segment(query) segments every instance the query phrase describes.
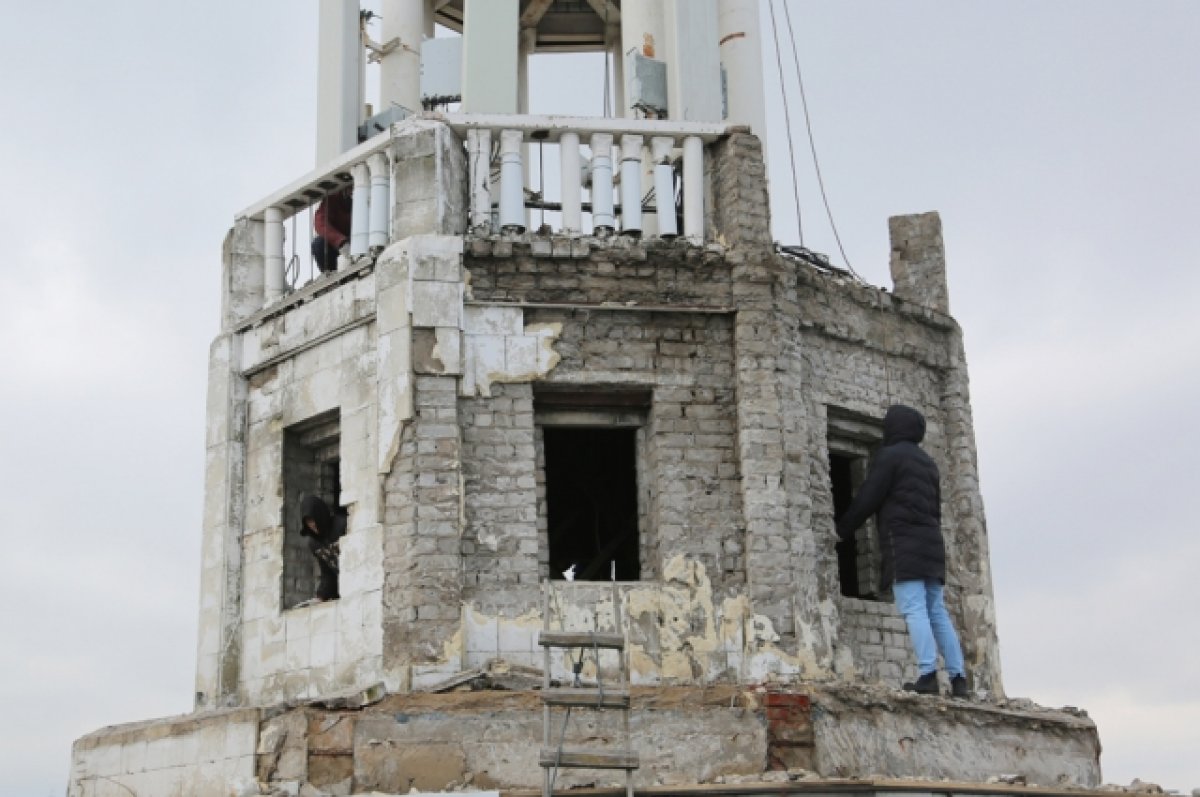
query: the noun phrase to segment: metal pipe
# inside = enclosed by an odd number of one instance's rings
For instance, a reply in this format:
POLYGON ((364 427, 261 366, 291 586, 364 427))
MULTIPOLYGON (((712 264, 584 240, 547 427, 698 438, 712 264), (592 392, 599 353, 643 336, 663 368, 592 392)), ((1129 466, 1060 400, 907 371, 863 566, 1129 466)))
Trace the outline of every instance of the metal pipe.
POLYGON ((266 209, 264 213, 264 305, 269 305, 283 296, 284 276, 284 241, 283 212, 281 208, 273 206, 266 209))
POLYGON ((370 174, 370 193, 368 239, 369 249, 376 251, 383 250, 389 243, 390 173, 388 157, 383 153, 377 153, 368 159, 367 164, 370 174))
POLYGON ((651 138, 651 155, 654 166, 655 203, 659 235, 664 238, 675 238, 678 234, 678 226, 675 209, 673 169, 671 162, 671 154, 674 144, 673 137, 656 137, 651 138))
POLYGON ((371 189, 369 171, 366 163, 361 162, 350 168, 353 180, 351 232, 350 239, 350 257, 354 258, 367 254, 369 250, 369 218, 371 189))
POLYGON ((642 146, 643 138, 639 135, 624 135, 621 139, 621 158, 620 185, 622 212, 622 232, 631 235, 640 235, 642 228, 641 197, 642 146))
POLYGON ((500 222, 501 230, 506 233, 522 233, 526 230, 524 200, 524 174, 521 154, 523 135, 520 130, 503 130, 500 135, 501 149, 501 181, 500 222))
POLYGON ((579 144, 580 146, 579 134, 575 132, 564 132, 559 140, 561 163, 561 199, 563 208, 562 217, 563 232, 570 234, 582 232, 581 207, 582 186, 581 183, 582 177, 579 144))
POLYGON ((489 234, 492 230, 491 191, 490 161, 491 155, 491 129, 469 129, 467 133, 469 164, 470 196, 471 209, 470 224, 472 232, 479 234, 489 234))
POLYGON ((698 136, 687 136, 683 142, 683 172, 682 176, 683 196, 684 234, 692 243, 702 243, 704 239, 704 219, 705 215, 704 200, 704 145, 698 136))
POLYGON ((591 136, 590 143, 592 152, 591 195, 593 229, 596 234, 609 234, 615 230, 613 194, 613 170, 612 151, 613 135, 604 133, 596 133, 591 136))

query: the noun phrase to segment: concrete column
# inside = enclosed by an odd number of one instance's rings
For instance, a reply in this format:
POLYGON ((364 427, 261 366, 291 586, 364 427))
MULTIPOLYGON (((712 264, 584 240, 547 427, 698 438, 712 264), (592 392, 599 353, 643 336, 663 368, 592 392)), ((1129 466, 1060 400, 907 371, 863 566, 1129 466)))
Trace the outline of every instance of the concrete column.
POLYGON ((625 116, 625 74, 620 23, 611 23, 606 27, 605 36, 606 40, 605 45, 612 68, 612 116, 617 117, 625 116))
POLYGON ((621 139, 621 174, 622 233, 639 235, 643 229, 641 208, 642 146, 643 138, 639 135, 626 134, 621 139))
POLYGON ((505 130, 500 133, 501 151, 501 175, 500 224, 502 231, 519 233, 525 231, 524 184, 525 177, 522 162, 522 151, 523 133, 518 130, 505 130))
POLYGON ((946 279, 945 256, 940 217, 936 212, 889 217, 889 232, 891 243, 890 269, 896 297, 948 314, 950 312, 946 279))
POLYGON ((420 90, 420 56, 421 44, 426 28, 426 0, 383 0, 381 8, 381 44, 386 45, 394 39, 398 40, 398 46, 380 60, 380 113, 396 104, 414 113, 421 111, 420 90))
POLYGON ((264 224, 260 221, 243 218, 238 220, 227 236, 223 249, 221 329, 226 330, 261 309, 264 303, 264 288, 265 270, 263 253, 265 233, 264 224))
MULTIPOLYGON (((664 14, 664 0, 643 0, 637 3, 629 3, 621 11, 621 42, 622 60, 628 60, 635 53, 646 57, 666 61, 666 28, 664 14)), ((634 99, 633 83, 635 76, 631 69, 624 69, 624 101, 618 115, 631 118, 637 116, 630 104, 634 99)))
POLYGON ((529 61, 535 49, 536 43, 536 28, 522 28, 519 32, 518 63, 518 87, 517 114, 529 114, 529 61))
POLYGON ((355 0, 319 0, 317 131, 316 164, 318 168, 357 145, 357 128, 361 121, 361 76, 363 59, 359 24, 359 3, 355 0))
POLYGON ((512 114, 518 112, 518 31, 519 9, 518 0, 465 0, 463 47, 463 93, 462 112, 467 113, 495 113, 512 114))
POLYGON ((718 0, 718 26, 719 56, 725 75, 727 119, 731 122, 750 126, 753 133, 763 141, 763 149, 766 154, 766 136, 764 82, 762 63, 762 45, 759 23, 759 0, 718 0))
POLYGON ((236 698, 240 671, 242 596, 242 541, 245 486, 246 382, 239 374, 241 367, 240 338, 227 332, 216 339, 210 349, 207 402, 206 466, 202 545, 201 587, 195 691, 195 708, 206 709, 228 705, 236 698))
POLYGON ((369 158, 367 164, 370 174, 370 203, 369 210, 368 243, 370 250, 378 251, 386 247, 389 241, 389 229, 390 171, 388 157, 382 153, 377 153, 369 158))
POLYGON ((350 168, 354 180, 353 185, 352 214, 350 244, 350 254, 352 258, 367 254, 369 250, 370 206, 371 190, 369 169, 366 163, 359 163, 350 168))
POLYGON ((468 133, 468 165, 470 184, 470 203, 471 209, 470 230, 478 234, 490 234, 492 225, 490 164, 492 135, 489 129, 470 129, 468 133))
POLYGON ((392 205, 392 229, 396 238, 426 233, 446 235, 462 235, 468 224, 468 182, 466 154, 462 142, 446 124, 432 120, 409 119, 396 126, 390 146, 395 198, 392 205))
POLYGON ((666 0, 668 43, 668 86, 669 118, 687 121, 721 121, 722 114, 717 0, 666 0))
POLYGON ((580 142, 578 132, 565 132, 560 136, 561 176, 561 194, 563 227, 562 232, 569 234, 579 233, 582 229, 581 214, 581 177, 580 142))
POLYGON ((284 290, 284 235, 282 210, 276 206, 265 209, 264 216, 264 304, 270 304, 282 297, 284 290))

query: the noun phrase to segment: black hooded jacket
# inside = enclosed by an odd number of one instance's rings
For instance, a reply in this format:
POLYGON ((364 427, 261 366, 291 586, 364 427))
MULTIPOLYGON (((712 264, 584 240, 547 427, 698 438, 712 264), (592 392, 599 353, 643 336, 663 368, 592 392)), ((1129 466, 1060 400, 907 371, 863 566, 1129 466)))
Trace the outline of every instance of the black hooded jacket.
POLYGON ((877 529, 882 561, 882 587, 886 588, 896 581, 927 579, 945 581, 945 548, 941 528, 940 476, 937 465, 919 445, 925 435, 926 421, 916 409, 894 404, 886 413, 883 425, 884 438, 861 488, 837 524, 837 534, 846 539, 873 514, 877 514, 877 529))
POLYGON ((325 547, 336 541, 345 534, 346 522, 345 516, 340 514, 336 515, 332 514, 324 501, 318 497, 309 495, 303 498, 301 505, 301 527, 300 534, 311 538, 309 542, 310 548, 314 550, 325 547), (314 534, 305 524, 305 520, 310 518, 314 520, 319 533, 314 534))

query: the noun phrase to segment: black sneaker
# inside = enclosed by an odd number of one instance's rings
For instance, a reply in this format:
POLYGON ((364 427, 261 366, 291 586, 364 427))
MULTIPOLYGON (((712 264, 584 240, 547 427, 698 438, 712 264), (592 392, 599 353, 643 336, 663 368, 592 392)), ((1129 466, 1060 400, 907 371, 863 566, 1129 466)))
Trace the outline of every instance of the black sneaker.
POLYGON ((970 695, 966 678, 962 675, 951 677, 950 684, 952 697, 956 698, 969 699, 970 695))
POLYGON ((920 676, 915 682, 910 682, 903 685, 903 690, 922 694, 940 695, 940 689, 938 683, 936 670, 920 676))

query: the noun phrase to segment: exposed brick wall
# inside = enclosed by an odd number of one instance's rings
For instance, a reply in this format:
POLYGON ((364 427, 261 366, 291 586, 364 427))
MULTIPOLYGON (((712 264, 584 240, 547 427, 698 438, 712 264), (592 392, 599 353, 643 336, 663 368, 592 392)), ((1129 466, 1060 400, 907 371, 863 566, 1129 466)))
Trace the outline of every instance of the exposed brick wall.
POLYGON ((462 453, 457 413, 457 380, 452 377, 421 376, 415 380, 415 417, 403 432, 400 449, 385 485, 385 556, 384 631, 385 667, 440 659, 444 643, 455 634, 461 615, 462 578, 460 506, 462 453))
POLYGON ((473 298, 480 301, 598 304, 606 302, 713 307, 727 307, 730 301, 731 277, 719 246, 694 248, 681 239, 674 242, 617 237, 608 239, 581 239, 574 242, 575 257, 556 256, 549 240, 472 239, 464 259, 470 273, 473 298))

